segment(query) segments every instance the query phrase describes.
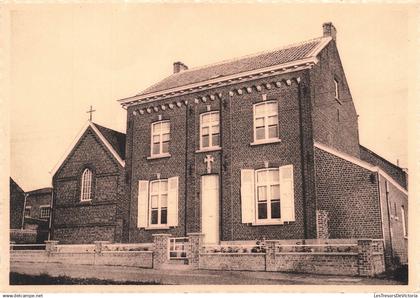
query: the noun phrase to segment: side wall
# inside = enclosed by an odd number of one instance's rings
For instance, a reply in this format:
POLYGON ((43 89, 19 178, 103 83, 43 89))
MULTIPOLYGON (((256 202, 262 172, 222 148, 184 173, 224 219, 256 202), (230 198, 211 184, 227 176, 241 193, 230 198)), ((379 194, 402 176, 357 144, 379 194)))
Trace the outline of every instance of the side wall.
POLYGON ((383 170, 394 179, 403 187, 407 190, 407 176, 405 172, 399 167, 389 162, 370 150, 360 145, 360 158, 365 161, 371 164, 379 167, 383 170))
POLYGON ((331 41, 318 55, 319 63, 312 68, 311 73, 311 92, 312 96, 314 140, 341 151, 359 158, 359 147, 358 124, 357 115, 343 68, 335 42, 331 41), (335 98, 335 88, 334 79, 338 80, 339 102, 335 98))
POLYGON ((408 231, 408 196, 405 194, 391 183, 387 181, 385 177, 379 174, 379 182, 381 205, 383 217, 383 225, 385 242, 386 242, 385 251, 386 261, 388 265, 392 262, 396 262, 407 263, 408 259, 408 237, 404 236, 403 220, 401 207, 404 207, 405 219, 405 223, 408 231), (385 185, 388 184, 388 189, 385 185))
POLYGON ((381 213, 379 203, 379 192, 378 187, 377 174, 315 147, 316 183, 318 209, 327 211, 329 219, 328 223, 329 235, 330 238, 359 238, 382 239, 381 213))
POLYGON ((11 179, 10 180, 10 185, 9 183, 10 191, 10 209, 9 207, 10 215, 10 229, 18 229, 22 228, 22 221, 24 204, 25 198, 25 194, 23 190, 11 179))
POLYGON ((62 243, 91 243, 97 240, 104 240, 114 242, 122 242, 123 216, 118 214, 118 204, 125 200, 122 192, 125 184, 122 168, 92 130, 88 128, 59 170, 53 178, 54 188, 54 197, 52 227, 52 239, 58 240, 62 243), (86 166, 93 171, 92 194, 92 200, 87 202, 80 202, 81 175, 86 166))
POLYGON ((26 206, 31 206, 31 213, 30 217, 32 218, 45 220, 47 218, 41 218, 40 210, 40 206, 45 205, 51 205, 52 189, 51 192, 48 192, 36 194, 30 194, 30 193, 27 195, 26 206))

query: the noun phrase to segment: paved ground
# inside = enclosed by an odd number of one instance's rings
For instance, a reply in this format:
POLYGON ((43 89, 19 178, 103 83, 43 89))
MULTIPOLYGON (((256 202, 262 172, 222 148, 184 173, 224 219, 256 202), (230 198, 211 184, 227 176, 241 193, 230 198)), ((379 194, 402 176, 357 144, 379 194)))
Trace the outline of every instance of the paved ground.
POLYGON ((266 284, 289 285, 379 285, 386 285, 401 284, 392 280, 376 279, 330 275, 299 274, 291 273, 267 272, 233 271, 193 270, 159 270, 120 266, 102 266, 34 263, 22 263, 11 263, 11 271, 25 274, 38 275, 45 273, 51 276, 57 276, 64 275, 75 278, 94 278, 121 281, 154 281, 164 285, 183 284, 224 284, 228 285, 239 284, 266 284))

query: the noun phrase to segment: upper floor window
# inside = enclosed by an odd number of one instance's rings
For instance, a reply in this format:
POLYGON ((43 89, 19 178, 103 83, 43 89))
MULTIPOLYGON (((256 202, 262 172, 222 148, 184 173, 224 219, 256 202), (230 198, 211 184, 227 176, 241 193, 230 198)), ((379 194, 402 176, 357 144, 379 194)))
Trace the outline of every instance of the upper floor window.
POLYGON ((40 206, 40 218, 49 218, 50 216, 50 207, 49 205, 47 206, 40 206))
POLYGON ((81 195, 80 200, 83 201, 87 201, 91 200, 92 180, 92 172, 90 169, 86 168, 83 172, 82 174, 81 185, 81 195))
POLYGON ((168 180, 157 180, 150 183, 150 200, 149 207, 150 205, 149 211, 150 225, 166 225, 168 216, 167 212, 168 206, 168 180))
POLYGON ((152 156, 168 154, 169 152, 170 130, 170 125, 169 121, 161 121, 152 124, 152 131, 151 136, 152 134, 151 147, 152 147, 151 154, 152 156))
POLYGON ((214 112, 210 112, 201 114, 200 119, 200 149, 216 148, 220 146, 220 135, 219 116, 219 112, 218 111, 214 112))
POLYGON ((264 102, 260 103, 254 105, 254 141, 257 142, 274 140, 278 140, 279 136, 278 127, 278 105, 276 101, 272 101, 268 102, 264 102))
POLYGON ((335 90, 334 88, 335 93, 335 97, 334 98, 338 100, 339 98, 339 84, 337 79, 334 79, 334 86, 335 90))
POLYGON ((31 206, 26 206, 24 212, 24 217, 30 217, 31 215, 31 206))

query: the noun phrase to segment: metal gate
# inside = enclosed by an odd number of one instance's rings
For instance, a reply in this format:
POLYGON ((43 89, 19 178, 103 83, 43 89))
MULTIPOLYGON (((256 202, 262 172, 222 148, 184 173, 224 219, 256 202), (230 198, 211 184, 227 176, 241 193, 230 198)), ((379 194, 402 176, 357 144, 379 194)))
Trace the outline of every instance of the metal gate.
POLYGON ((187 253, 188 237, 177 237, 175 238, 169 238, 169 259, 172 260, 187 259, 187 253))

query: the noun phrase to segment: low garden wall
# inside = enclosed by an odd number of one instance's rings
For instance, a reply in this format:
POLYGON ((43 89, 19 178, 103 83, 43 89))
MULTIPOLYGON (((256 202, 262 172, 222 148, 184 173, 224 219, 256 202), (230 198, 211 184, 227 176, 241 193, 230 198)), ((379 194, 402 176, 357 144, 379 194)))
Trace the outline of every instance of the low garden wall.
MULTIPOLYGON (((151 251, 139 250, 129 251, 129 249, 133 249, 133 245, 128 245, 131 247, 126 249, 121 248, 125 245, 119 245, 119 250, 113 250, 109 248, 105 248, 106 242, 98 242, 93 245, 57 245, 57 241, 48 241, 45 250, 16 250, 12 249, 10 252, 10 261, 15 263, 22 262, 37 263, 41 262, 48 263, 74 264, 89 265, 101 265, 124 266, 128 266, 146 268, 153 268, 153 252, 151 251)), ((140 244, 139 246, 144 246, 144 244, 140 244)))
POLYGON ((350 240, 341 242, 335 241, 328 243, 321 243, 318 241, 298 241, 294 240, 286 241, 276 241, 270 240, 263 243, 257 243, 253 245, 247 242, 241 246, 238 242, 216 246, 206 246, 199 252, 199 269, 216 270, 236 270, 269 271, 291 272, 325 274, 363 276, 373 276, 385 271, 383 248, 383 242, 380 240, 371 240, 350 240))
POLYGON ((161 269, 170 268, 174 266, 187 264, 192 269, 215 270, 262 271, 272 271, 361 276, 373 276, 385 271, 383 241, 367 239, 341 241, 319 240, 315 241, 297 240, 280 241, 272 240, 242 243, 238 242, 218 245, 203 245, 203 234, 193 233, 187 237, 179 238, 171 238, 169 234, 154 234, 154 243, 114 244, 103 241, 98 241, 93 244, 85 245, 58 245, 58 241, 46 241, 45 250, 33 250, 15 250, 11 244, 11 262, 39 262, 73 264, 124 266, 161 269))
POLYGON ((234 253, 236 254, 228 253, 202 253, 199 257, 199 269, 222 270, 234 270, 257 271, 265 271, 265 253, 234 253))
POLYGON ((312 253, 276 253, 274 261, 272 265, 267 267, 267 271, 295 272, 324 274, 347 275, 358 275, 358 254, 348 253, 312 253))

